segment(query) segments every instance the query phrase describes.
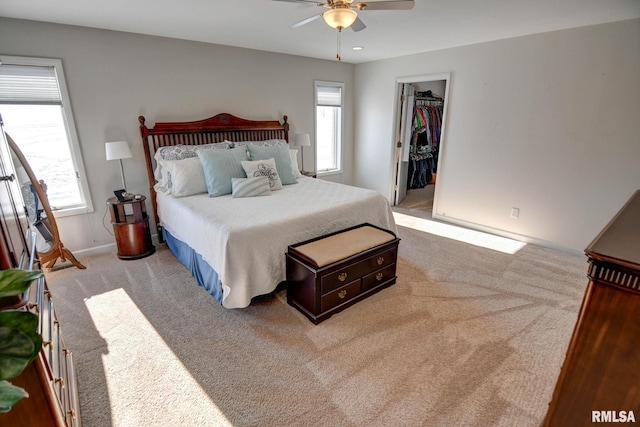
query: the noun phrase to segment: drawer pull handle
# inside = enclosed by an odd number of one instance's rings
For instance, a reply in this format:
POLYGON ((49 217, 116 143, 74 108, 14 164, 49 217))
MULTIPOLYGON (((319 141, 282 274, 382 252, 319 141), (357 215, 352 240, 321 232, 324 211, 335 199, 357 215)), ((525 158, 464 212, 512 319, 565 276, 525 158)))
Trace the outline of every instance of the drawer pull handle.
POLYGON ((342 282, 344 282, 347 278, 347 273, 342 273, 338 276, 338 280, 342 282))
POLYGON ((341 299, 344 299, 346 297, 347 293, 347 291, 346 290, 342 290, 338 293, 338 297, 341 299))
POLYGON ((41 344, 45 347, 49 346, 50 344, 51 346, 51 341, 43 341, 43 344, 41 344))
POLYGON ((380 281, 382 280, 384 276, 382 272, 381 274, 380 272, 376 274, 376 278, 379 282, 380 281))
POLYGON ((377 258, 377 263, 378 265, 382 265, 382 264, 384 261, 384 257, 381 256, 377 258))
POLYGON ((63 388, 64 390, 65 386, 64 379, 62 378, 57 378, 53 381, 55 381, 55 383, 60 384, 61 388, 63 388))

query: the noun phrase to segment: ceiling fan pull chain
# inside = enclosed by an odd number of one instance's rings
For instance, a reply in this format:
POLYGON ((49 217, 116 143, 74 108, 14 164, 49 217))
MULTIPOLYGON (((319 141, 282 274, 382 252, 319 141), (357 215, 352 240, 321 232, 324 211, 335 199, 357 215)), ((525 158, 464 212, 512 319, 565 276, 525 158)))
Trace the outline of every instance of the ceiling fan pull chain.
POLYGON ((341 48, 341 32, 342 28, 340 27, 338 27, 337 40, 337 60, 340 61, 341 61, 341 54, 340 56, 341 48))

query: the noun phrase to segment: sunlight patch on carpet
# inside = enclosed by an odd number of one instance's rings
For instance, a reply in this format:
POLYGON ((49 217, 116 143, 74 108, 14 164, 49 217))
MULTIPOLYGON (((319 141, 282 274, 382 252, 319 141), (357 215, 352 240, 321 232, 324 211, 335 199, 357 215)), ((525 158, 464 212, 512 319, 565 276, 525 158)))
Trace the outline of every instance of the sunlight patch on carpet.
POLYGON ((112 425, 198 425, 203 422, 218 426, 228 426, 232 425, 194 378, 123 288, 86 298, 85 303, 96 329, 107 344, 107 351, 101 356, 109 395, 112 425), (166 410, 173 407, 181 407, 180 411, 166 410))
POLYGON ((396 212, 393 213, 395 221, 398 226, 406 227, 466 243, 490 249, 509 254, 514 254, 526 246, 526 243, 511 239, 465 228, 416 217, 396 212))

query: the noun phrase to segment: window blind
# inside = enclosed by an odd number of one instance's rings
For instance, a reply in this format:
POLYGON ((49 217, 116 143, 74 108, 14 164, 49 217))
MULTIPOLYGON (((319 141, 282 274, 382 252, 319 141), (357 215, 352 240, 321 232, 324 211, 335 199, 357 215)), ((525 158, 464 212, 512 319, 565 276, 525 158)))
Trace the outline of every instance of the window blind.
POLYGON ((0 67, 0 104, 47 104, 60 105, 62 104, 60 92, 55 70, 53 66, 38 66, 24 65, 2 64, 0 67))
POLYGON ((342 88, 334 86, 317 86, 317 106, 332 106, 341 107, 341 92, 342 88))

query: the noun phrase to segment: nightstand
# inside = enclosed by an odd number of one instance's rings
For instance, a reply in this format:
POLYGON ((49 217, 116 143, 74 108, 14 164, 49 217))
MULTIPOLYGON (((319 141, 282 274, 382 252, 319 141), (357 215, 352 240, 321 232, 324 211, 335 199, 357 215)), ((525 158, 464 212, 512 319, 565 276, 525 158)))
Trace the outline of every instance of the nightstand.
POLYGON ((146 199, 143 195, 138 198, 127 201, 120 201, 114 197, 108 199, 107 204, 109 208, 111 216, 111 222, 113 226, 118 250, 117 255, 120 259, 127 260, 139 259, 154 254, 155 248, 152 244, 145 201, 146 199))
POLYGON ((317 178, 317 174, 316 172, 306 171, 301 171, 301 174, 304 176, 315 178, 317 178))

